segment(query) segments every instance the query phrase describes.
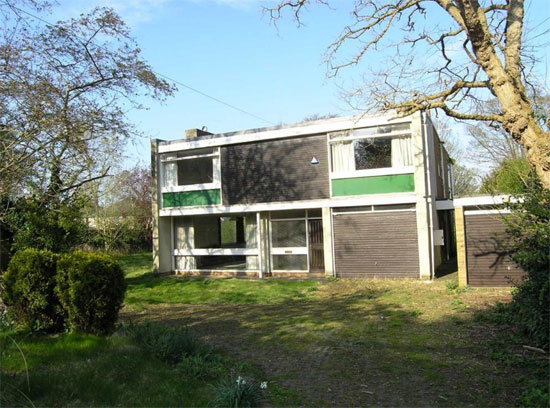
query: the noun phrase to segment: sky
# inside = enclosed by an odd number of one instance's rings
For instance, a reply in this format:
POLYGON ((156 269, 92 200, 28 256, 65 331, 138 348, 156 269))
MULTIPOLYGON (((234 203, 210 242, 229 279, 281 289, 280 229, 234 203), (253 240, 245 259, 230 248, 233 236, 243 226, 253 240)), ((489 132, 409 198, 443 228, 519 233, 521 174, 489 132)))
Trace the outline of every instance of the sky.
MULTIPOLYGON (((151 100, 142 100, 148 110, 129 112, 129 119, 147 136, 128 145, 126 165, 130 166, 138 161, 146 164, 149 160, 149 139, 154 138, 169 140, 184 138, 185 129, 207 127, 210 132, 217 133, 302 121, 306 116, 332 114, 344 116, 357 113, 341 99, 342 87, 360 79, 360 68, 346 70, 336 78, 328 78, 323 56, 326 49, 350 20, 351 0, 336 0, 332 9, 321 6, 311 7, 304 16, 304 26, 299 27, 288 12, 275 26, 262 11, 262 5, 272 5, 274 1, 248 0, 58 0, 58 5, 47 19, 53 21, 76 16, 97 6, 108 6, 114 8, 129 26, 142 51, 142 56, 157 72, 256 116, 248 115, 178 85, 178 92, 163 103, 151 100)), ((550 11, 548 0, 527 0, 532 23, 549 25, 550 11)), ((549 65, 547 49, 542 51, 541 72, 545 75, 549 65)), ((365 63, 375 63, 377 56, 371 53, 365 63)))

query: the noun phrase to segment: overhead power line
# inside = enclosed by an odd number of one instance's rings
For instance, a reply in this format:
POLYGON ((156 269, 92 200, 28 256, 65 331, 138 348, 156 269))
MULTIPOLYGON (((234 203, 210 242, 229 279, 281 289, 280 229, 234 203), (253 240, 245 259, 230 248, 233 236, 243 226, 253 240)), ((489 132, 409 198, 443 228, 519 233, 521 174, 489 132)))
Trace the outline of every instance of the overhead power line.
MULTIPOLYGON (((275 123, 268 120, 259 116, 220 99, 210 95, 195 88, 180 81, 174 79, 155 70, 150 70, 155 74, 165 79, 181 86, 204 97, 205 97, 225 106, 259 120, 263 121, 272 125, 275 125, 275 123)), ((24 14, 45 24, 52 27, 58 26, 42 18, 17 7, 13 6, 13 8, 24 14)), ((86 41, 83 39, 73 32, 72 33, 74 36, 82 41, 86 41)), ((101 48, 105 47, 99 46, 101 48)))

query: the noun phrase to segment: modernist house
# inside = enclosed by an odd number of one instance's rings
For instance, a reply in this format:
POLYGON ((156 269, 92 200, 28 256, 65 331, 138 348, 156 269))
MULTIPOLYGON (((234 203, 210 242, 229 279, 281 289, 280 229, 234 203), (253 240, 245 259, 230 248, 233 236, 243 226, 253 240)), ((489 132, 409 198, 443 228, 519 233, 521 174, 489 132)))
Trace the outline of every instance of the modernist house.
POLYGON ((454 255, 452 209, 437 210, 437 201, 452 200, 452 165, 427 113, 418 113, 408 117, 381 116, 336 118, 296 124, 218 134, 196 129, 186 131, 186 139, 169 141, 152 140, 154 239, 154 261, 156 271, 195 275, 298 276, 331 276, 357 278, 378 277, 431 279, 437 266, 454 255))

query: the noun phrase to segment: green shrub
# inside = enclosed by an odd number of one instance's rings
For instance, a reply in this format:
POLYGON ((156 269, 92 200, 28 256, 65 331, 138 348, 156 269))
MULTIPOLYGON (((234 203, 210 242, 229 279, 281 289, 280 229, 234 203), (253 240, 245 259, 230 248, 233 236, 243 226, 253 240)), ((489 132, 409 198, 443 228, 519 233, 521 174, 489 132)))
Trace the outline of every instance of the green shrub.
POLYGON ((210 404, 211 406, 220 407, 258 407, 263 395, 263 388, 267 387, 267 383, 263 383, 259 385, 251 381, 247 381, 241 377, 236 378, 232 375, 229 379, 226 379, 215 386, 214 387, 214 397, 210 404))
POLYGON ((171 364, 177 364, 187 357, 200 355, 206 358, 211 352, 211 348, 185 327, 167 327, 154 322, 146 322, 128 327, 127 331, 131 338, 139 344, 144 347, 152 354, 161 360, 171 364))
POLYGON ((510 308, 512 323, 526 334, 539 346, 548 349, 550 337, 550 197, 550 190, 544 188, 536 176, 533 173, 527 182, 527 191, 517 202, 508 204, 513 212, 508 219, 508 226, 507 231, 512 238, 511 251, 511 257, 526 273, 525 277, 518 285, 514 292, 510 308))
POLYGON ((547 383, 534 380, 530 380, 527 385, 525 389, 521 394, 518 400, 518 405, 524 407, 550 407, 550 401, 549 388, 547 383))
POLYGON ((109 256, 103 254, 79 252, 63 255, 58 261, 57 274, 57 285, 56 290, 66 315, 66 320, 70 328, 87 333, 102 334, 113 330, 118 317, 118 313, 122 305, 126 285, 123 271, 119 263, 109 256))
POLYGON ((10 314, 18 323, 25 325, 34 330, 60 330, 63 326, 63 314, 60 303, 55 293, 56 279, 56 264, 59 256, 47 250, 26 249, 17 252, 11 259, 6 272, 2 275, 2 298, 7 307, 10 314))

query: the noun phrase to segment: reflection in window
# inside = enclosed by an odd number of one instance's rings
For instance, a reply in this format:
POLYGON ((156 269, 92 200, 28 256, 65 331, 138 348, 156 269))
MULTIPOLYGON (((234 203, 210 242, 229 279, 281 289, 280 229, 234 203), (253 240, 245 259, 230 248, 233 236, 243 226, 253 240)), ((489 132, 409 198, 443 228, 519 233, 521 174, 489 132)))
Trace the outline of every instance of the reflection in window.
POLYGON ((409 167, 413 165, 412 148, 412 141, 410 135, 399 136, 368 138, 335 142, 331 144, 332 167, 332 171, 346 173, 358 170, 362 170, 386 168, 398 168, 409 167))
POLYGON ((177 162, 177 175, 178 185, 183 185, 204 184, 213 182, 213 161, 212 157, 204 157, 198 158, 181 160, 177 162))
POLYGON ((273 270, 292 271, 296 270, 299 271, 308 271, 307 260, 307 255, 273 255, 273 270))
POLYGON ((358 170, 384 168, 391 167, 391 138, 374 138, 370 139, 355 140, 354 144, 355 169, 358 170))
POLYGON ((272 222, 272 245, 274 248, 307 247, 306 228, 305 220, 289 220, 287 221, 277 221, 272 222))

